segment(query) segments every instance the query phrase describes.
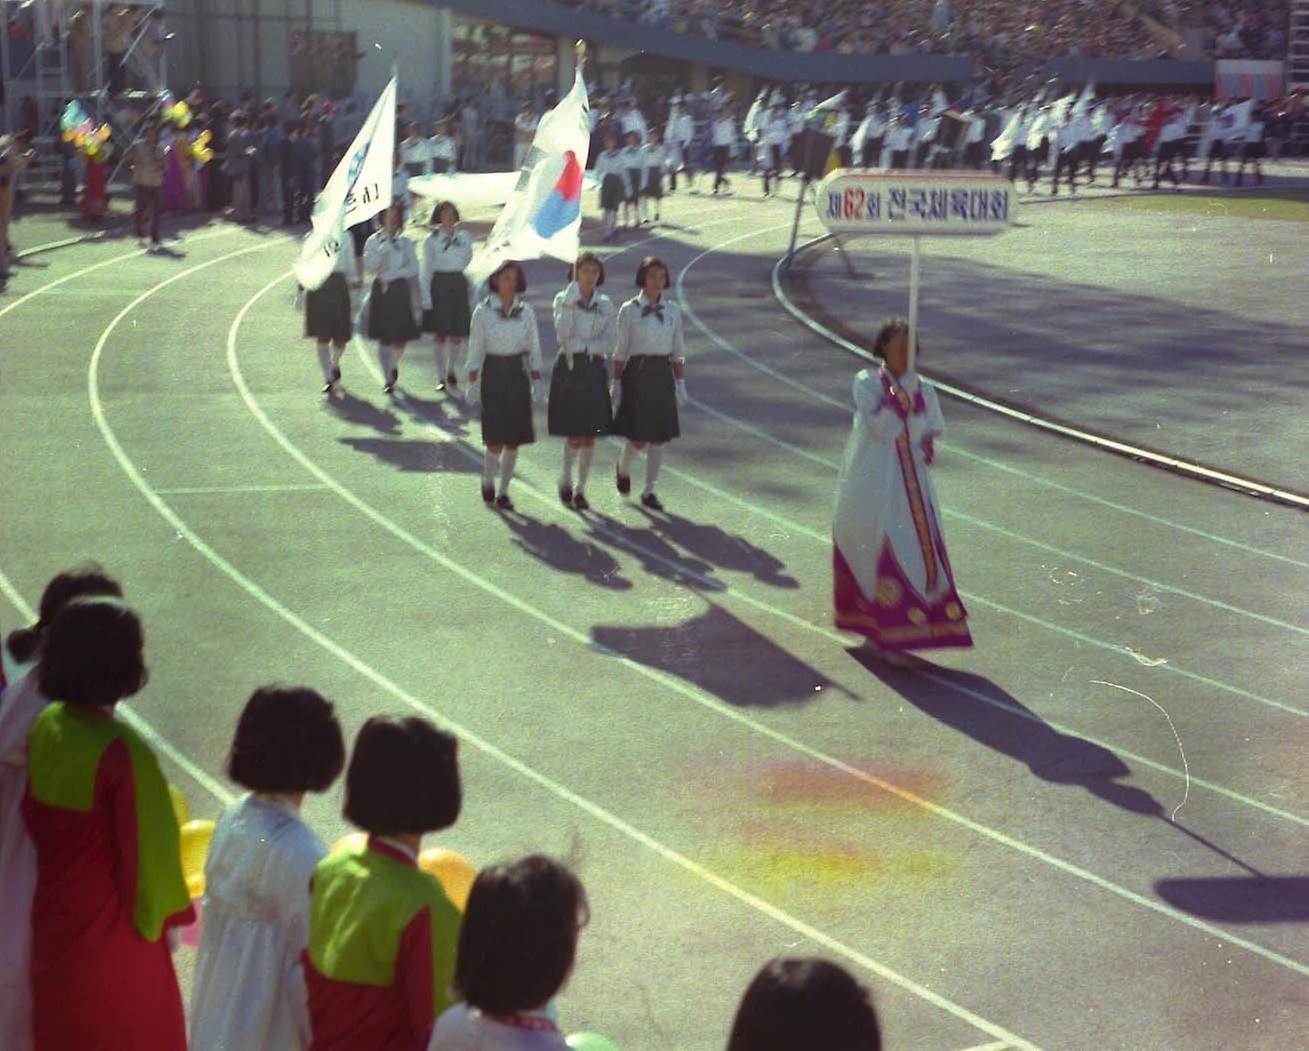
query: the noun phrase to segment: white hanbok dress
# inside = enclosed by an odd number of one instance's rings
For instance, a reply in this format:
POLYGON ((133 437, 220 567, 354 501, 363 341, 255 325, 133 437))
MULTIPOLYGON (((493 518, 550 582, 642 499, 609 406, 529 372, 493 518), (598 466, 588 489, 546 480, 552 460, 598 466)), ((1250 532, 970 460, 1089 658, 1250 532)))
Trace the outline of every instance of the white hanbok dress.
POLYGON ((945 428, 936 392, 911 371, 896 382, 886 370, 879 368, 860 371, 853 382, 856 410, 841 469, 834 524, 834 594, 836 627, 864 635, 884 650, 972 645, 964 608, 958 595, 946 549, 938 500, 927 465, 935 439, 945 428))
POLYGON ((192 1051, 227 1051, 231 1049, 294 1051, 308 1046, 311 1034, 301 956, 308 943, 311 880, 316 865, 328 852, 320 840, 301 820, 297 806, 287 798, 270 795, 248 795, 227 808, 218 820, 205 865, 206 889, 191 1011, 190 1044, 192 1051))

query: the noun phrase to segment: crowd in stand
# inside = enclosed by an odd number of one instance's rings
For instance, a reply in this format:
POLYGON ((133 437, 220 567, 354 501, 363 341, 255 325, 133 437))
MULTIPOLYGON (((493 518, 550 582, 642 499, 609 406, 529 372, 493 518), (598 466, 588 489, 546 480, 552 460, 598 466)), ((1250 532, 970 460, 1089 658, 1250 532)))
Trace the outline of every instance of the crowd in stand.
POLYGON ((1035 4, 998 0, 662 0, 564 0, 608 16, 626 18, 665 29, 758 47, 808 52, 905 54, 910 53, 965 54, 975 56, 993 67, 1065 57, 1152 58, 1171 53, 1168 43, 1140 15, 1152 15, 1161 28, 1195 27, 1208 37, 1210 53, 1223 57, 1285 57, 1288 7, 1278 0, 1154 0, 1121 4, 1114 0, 1056 0, 1035 4))
MULTIPOLYGON (((380 1051, 567 1051, 555 1002, 568 980, 590 911, 582 882, 564 863, 539 854, 488 866, 478 874, 463 905, 419 864, 423 838, 456 825, 464 802, 457 740, 423 718, 375 716, 362 723, 349 758, 334 705, 309 687, 268 686, 255 691, 236 720, 224 773, 245 793, 221 813, 207 853, 203 902, 193 901, 183 871, 176 806, 153 749, 117 706, 143 689, 149 677, 143 625, 116 581, 94 565, 56 575, 43 593, 37 624, 12 632, 4 643, 0 704, 0 1041, 6 1051, 109 1046, 167 1050, 376 1048, 380 1051), (366 835, 330 852, 300 814, 304 796, 328 791, 345 769, 343 816, 366 835), (188 1020, 172 956, 198 914, 203 917, 188 1020)), ((841 967, 823 960, 778 958, 760 969, 738 1004, 726 1051, 881 1051, 880 1027, 869 992, 841 967)))

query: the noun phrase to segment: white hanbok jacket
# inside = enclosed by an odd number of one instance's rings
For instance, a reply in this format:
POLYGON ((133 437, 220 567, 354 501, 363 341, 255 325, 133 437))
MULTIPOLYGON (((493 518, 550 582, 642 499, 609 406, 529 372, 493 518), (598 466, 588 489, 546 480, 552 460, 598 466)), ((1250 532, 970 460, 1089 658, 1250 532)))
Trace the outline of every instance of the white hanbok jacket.
POLYGON ((325 846, 300 818, 296 804, 281 796, 247 795, 226 809, 220 817, 208 852, 202 930, 190 1016, 190 1048, 194 1051, 228 1051, 236 1048, 293 1051, 307 1047, 311 1036, 301 954, 308 945, 311 879, 316 865, 327 853, 325 846))

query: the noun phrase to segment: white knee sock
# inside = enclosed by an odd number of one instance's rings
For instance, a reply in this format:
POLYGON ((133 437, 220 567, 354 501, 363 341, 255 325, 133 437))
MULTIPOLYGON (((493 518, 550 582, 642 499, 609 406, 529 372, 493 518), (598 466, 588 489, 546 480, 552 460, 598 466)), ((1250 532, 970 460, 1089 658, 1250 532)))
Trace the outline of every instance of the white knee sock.
POLYGON ((594 450, 594 446, 583 446, 578 452, 578 469, 576 490, 580 492, 584 489, 590 472, 594 450))
POLYGON ((495 476, 500 463, 500 455, 493 453, 489 449, 485 451, 482 479, 484 488, 494 486, 495 476))
POLYGON ((565 440, 564 448, 563 471, 561 478, 562 483, 571 486, 573 474, 573 469, 574 463, 577 457, 578 449, 565 440))
POLYGON ((663 456, 663 450, 661 446, 651 445, 647 452, 644 493, 648 494, 653 493, 663 456))
POLYGON ((378 346, 378 359, 382 374, 384 384, 389 384, 393 365, 392 351, 390 347, 379 343, 378 346))
POLYGON ((629 441, 625 446, 620 456, 619 467, 619 473, 625 477, 630 475, 630 471, 632 463, 636 456, 638 451, 633 443, 629 441))
POLYGON ((443 383, 449 371, 449 361, 448 344, 443 340, 437 339, 434 343, 434 356, 437 372, 438 382, 443 383))
POLYGON ((502 453, 500 465, 500 484, 499 495, 506 495, 513 476, 518 454, 517 449, 507 449, 502 453))
POLYGON ((323 372, 325 382, 328 383, 332 382, 332 374, 333 364, 329 344, 321 343, 317 343, 317 353, 320 366, 323 372))
POLYGON ((333 345, 331 349, 331 363, 334 369, 338 367, 342 359, 347 348, 346 345, 337 346, 333 345))

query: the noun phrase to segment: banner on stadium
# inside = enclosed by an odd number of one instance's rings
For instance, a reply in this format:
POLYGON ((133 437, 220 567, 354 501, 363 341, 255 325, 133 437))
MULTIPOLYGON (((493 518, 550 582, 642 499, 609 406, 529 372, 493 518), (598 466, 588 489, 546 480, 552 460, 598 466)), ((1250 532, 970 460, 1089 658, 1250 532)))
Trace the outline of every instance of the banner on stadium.
POLYGON ((844 235, 930 235, 969 236, 998 234, 1007 230, 1016 219, 1017 195, 1012 184, 1003 177, 970 173, 922 171, 885 171, 873 172, 844 169, 833 172, 817 187, 816 202, 819 219, 829 232, 844 235))
POLYGON ((391 204, 394 150, 397 79, 393 76, 322 191, 316 198, 311 219, 312 229, 306 239, 294 268, 300 285, 308 290, 319 289, 334 269, 349 227, 373 217, 391 204))

